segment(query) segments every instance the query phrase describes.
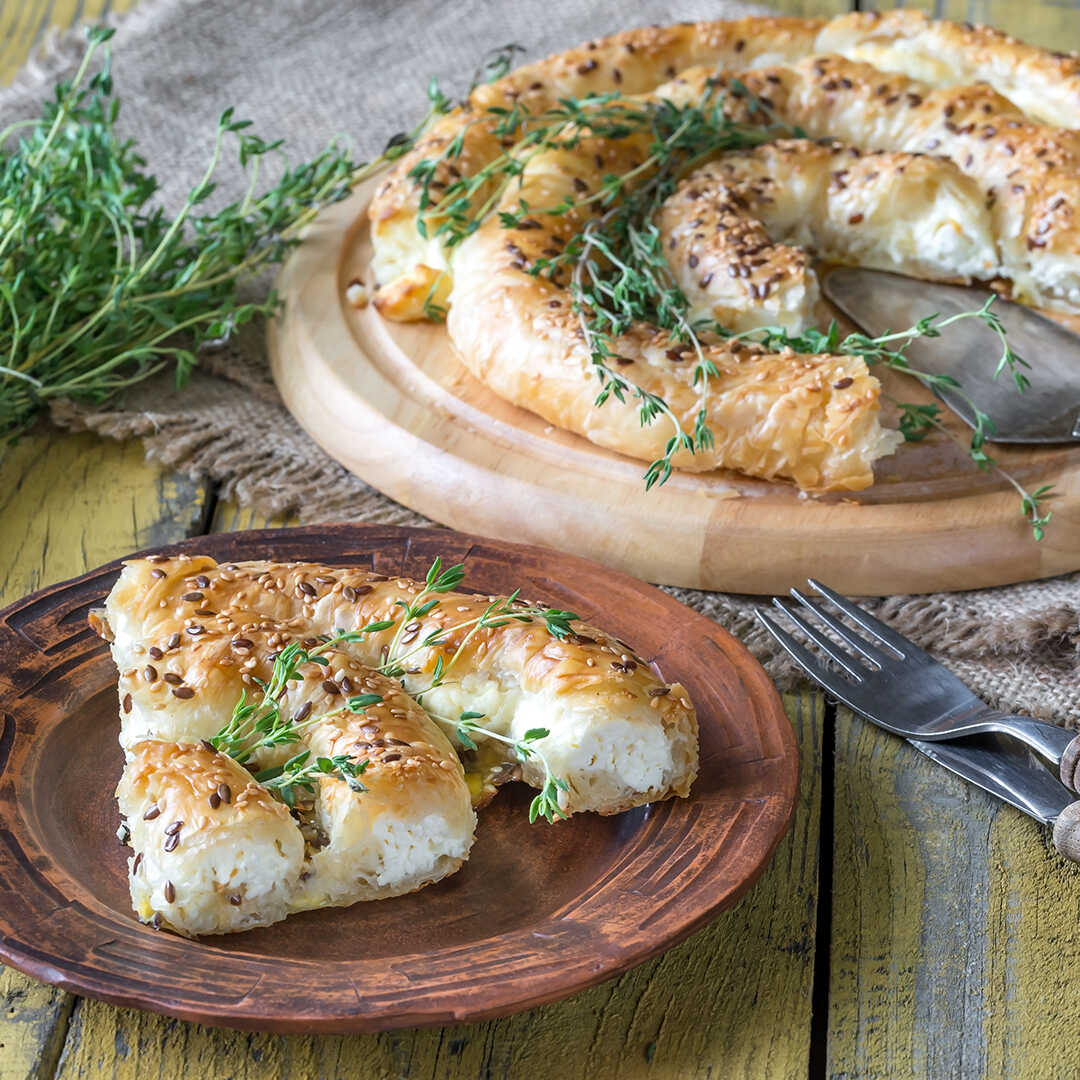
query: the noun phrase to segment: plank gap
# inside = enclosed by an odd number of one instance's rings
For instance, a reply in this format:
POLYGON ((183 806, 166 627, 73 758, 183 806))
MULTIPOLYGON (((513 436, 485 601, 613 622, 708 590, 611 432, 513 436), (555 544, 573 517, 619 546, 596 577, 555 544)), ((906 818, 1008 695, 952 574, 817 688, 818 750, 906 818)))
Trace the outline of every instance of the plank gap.
POLYGON ((36 1080, 55 1080, 59 1073, 63 1053, 66 1047, 73 1014, 82 999, 73 995, 68 995, 57 1017, 55 1026, 50 1034, 48 1043, 43 1050, 38 1069, 36 1080))
POLYGON ((217 481, 205 477, 206 492, 204 505, 200 518, 193 528, 191 535, 208 535, 215 531, 214 523, 220 500, 221 484, 217 481))
POLYGON ((811 995, 811 1024, 808 1069, 809 1080, 822 1080, 828 1076, 829 998, 831 970, 831 952, 832 895, 834 851, 835 738, 837 705, 826 698, 823 712, 821 746, 820 808, 818 842, 818 894, 817 899, 815 945, 811 995))

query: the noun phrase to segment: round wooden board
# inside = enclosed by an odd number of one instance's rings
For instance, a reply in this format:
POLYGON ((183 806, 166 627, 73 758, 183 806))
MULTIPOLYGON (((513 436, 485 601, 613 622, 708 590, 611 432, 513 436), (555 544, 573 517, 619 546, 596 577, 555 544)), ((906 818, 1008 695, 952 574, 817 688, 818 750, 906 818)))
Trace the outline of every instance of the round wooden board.
POLYGON ((583 813, 553 826, 527 824, 530 788, 512 783, 481 813, 476 844, 465 867, 447 880, 406 897, 303 914, 255 932, 191 941, 141 925, 131 911, 114 789, 122 768, 114 667, 105 644, 88 629, 86 613, 101 602, 116 578, 119 562, 42 591, 0 612, 0 961, 71 991, 204 1023, 281 1032, 344 1032, 481 1020, 552 1001, 612 976, 679 941, 741 895, 758 877, 790 822, 797 792, 797 749, 780 701, 763 670, 737 641, 711 621, 650 586, 572 556, 444 531, 367 526, 334 526, 203 536, 159 551, 211 554, 220 561, 260 558, 307 560, 421 577, 435 556, 466 564, 466 586, 495 594, 521 586, 525 595, 577 612, 633 644, 663 678, 683 682, 699 712, 701 768, 692 795, 609 817, 583 813))
MULTIPOLYGON (((286 405, 308 433, 346 468, 396 500, 444 524, 509 539, 554 545, 658 583, 749 593, 779 593, 813 575, 846 593, 866 595, 959 590, 1031 580, 1080 568, 1080 446, 993 447, 993 455, 1028 488, 1054 483, 1053 522, 1041 544, 1034 541, 1013 488, 997 474, 979 472, 962 449, 968 430, 950 414, 960 445, 939 432, 879 463, 875 487, 856 496, 807 498, 786 484, 749 481, 727 473, 676 473, 664 487, 644 491, 643 464, 593 445, 499 399, 460 365, 442 325, 394 323, 381 318, 371 306, 357 311, 344 297, 351 280, 372 284, 366 210, 374 180, 322 213, 283 270, 278 286, 285 310, 270 326, 269 341, 274 375, 286 405)), ((905 401, 934 400, 913 381, 887 373, 905 401)))

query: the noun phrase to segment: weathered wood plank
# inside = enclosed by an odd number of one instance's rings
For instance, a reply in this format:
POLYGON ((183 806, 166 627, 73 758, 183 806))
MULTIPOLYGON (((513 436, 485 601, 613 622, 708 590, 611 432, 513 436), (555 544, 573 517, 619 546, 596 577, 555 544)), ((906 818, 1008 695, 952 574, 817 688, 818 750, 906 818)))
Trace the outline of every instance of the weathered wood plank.
POLYGON ((373 1036, 307 1038, 248 1034, 204 1028, 82 999, 75 1009, 58 1075, 66 1080, 106 1074, 118 1080, 154 1075, 166 1080, 202 1075, 302 1077, 328 1076, 473 1078, 477 1076, 526 1077, 557 1075, 626 1080, 645 1075, 732 1077, 804 1077, 807 1069, 816 913, 822 700, 808 693, 786 699, 799 737, 803 769, 800 802, 795 823, 762 880, 741 904, 684 944, 616 980, 557 1004, 491 1023, 373 1036))
POLYGON ((1013 0, 890 0, 865 0, 861 6, 862 10, 888 10, 896 7, 919 8, 936 17, 979 23, 995 26, 1021 39, 1057 50, 1080 50, 1080 3, 1074 0, 1035 0, 1029 3, 1019 3, 1013 0))
POLYGON ((984 1035, 987 1046, 987 1075, 1033 1080, 1041 1077, 1075 1075, 1078 1066, 1075 1020, 1080 1003, 1080 985, 1076 976, 1080 950, 1080 868, 1061 857, 1050 844, 1048 833, 1024 815, 1004 809, 995 817, 987 839, 990 882, 986 932, 988 938, 984 1035))
MULTIPOLYGON (((206 501, 205 489, 189 480, 179 480, 146 462, 139 444, 117 444, 88 435, 72 436, 44 429, 24 438, 16 446, 0 449, 0 603, 10 602, 27 592, 77 573, 141 546, 179 538, 199 528, 206 501)), ((32 981, 11 970, 0 968, 0 1080, 22 1080, 26 1077, 52 1077, 75 1000, 71 996, 32 981)))
POLYGON ((1069 1019, 1080 1005, 1080 987, 1071 976, 1080 945, 1080 870, 1057 855, 1036 823, 926 760, 903 742, 840 710, 836 733, 834 850, 829 1018, 829 1074, 834 1077, 947 1077, 1048 1076, 1074 1051, 1069 1019))

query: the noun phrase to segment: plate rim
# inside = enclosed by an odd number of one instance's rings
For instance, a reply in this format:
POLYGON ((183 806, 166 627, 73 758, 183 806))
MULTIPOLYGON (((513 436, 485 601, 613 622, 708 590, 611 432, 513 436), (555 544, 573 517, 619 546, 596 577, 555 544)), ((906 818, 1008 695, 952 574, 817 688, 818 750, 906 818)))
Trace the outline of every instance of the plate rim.
MULTIPOLYGON (((359 539, 353 548, 376 550, 376 535, 404 540, 406 554, 413 538, 455 546, 493 545, 497 549, 579 564, 582 570, 631 588, 657 594, 665 605, 677 605, 709 628, 710 636, 724 640, 724 651, 742 662, 736 670, 748 696, 755 700, 772 726, 770 736, 778 739, 780 755, 771 759, 778 790, 767 793, 777 812, 763 814, 757 829, 765 842, 748 873, 711 903, 697 903, 672 932, 643 937, 641 945, 601 954, 592 971, 579 973, 567 983, 554 976, 530 976, 528 985, 515 980, 505 995, 474 1008, 464 998, 454 1007, 444 1001, 453 991, 438 991, 437 1006, 314 1014, 260 1008, 260 994, 254 993, 248 1006, 223 1012, 205 1004, 196 1006, 170 996, 167 987, 158 992, 131 990, 120 974, 105 978, 60 957, 40 955, 32 940, 13 937, 12 916, 0 908, 0 961, 29 976, 73 993, 215 1026, 286 1033, 353 1033, 486 1020, 553 1002, 612 978, 679 943, 739 899, 758 881, 792 823, 798 799, 799 765, 797 741, 778 692, 748 649, 724 628, 651 585, 586 559, 537 547, 443 529, 356 523, 345 523, 210 534, 143 549, 69 579, 37 590, 0 610, 0 631, 18 634, 7 619, 26 608, 86 586, 105 583, 126 559, 154 553, 208 550, 230 543, 272 545, 276 540, 301 546, 324 536, 339 546, 351 534, 359 539)), ((8 722, 4 706, 15 687, 0 688, 0 833, 10 832, 9 812, 16 812, 13 775, 5 776, 19 721, 8 722)), ((216 949, 223 962, 242 967, 264 957, 216 949)), ((495 937, 521 936, 544 926, 539 922, 495 937)), ((184 950, 201 945, 168 935, 184 950)), ((282 972, 297 959, 281 958, 282 972)), ((158 937, 132 920, 132 926, 158 937)), ((10 644, 0 639, 0 647, 6 652, 10 644)), ((337 961, 338 965, 363 961, 337 961)))

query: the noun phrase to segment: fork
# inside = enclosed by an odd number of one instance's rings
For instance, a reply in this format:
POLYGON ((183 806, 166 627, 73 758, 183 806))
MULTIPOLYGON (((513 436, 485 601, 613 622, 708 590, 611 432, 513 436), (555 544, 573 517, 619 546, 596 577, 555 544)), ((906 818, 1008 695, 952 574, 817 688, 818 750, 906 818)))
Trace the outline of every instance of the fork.
POLYGON ((811 578, 807 584, 860 629, 853 629, 819 602, 815 602, 794 587, 790 591, 794 605, 775 597, 772 602, 836 668, 829 668, 818 656, 778 624, 766 608, 757 609, 757 617, 790 657, 834 698, 885 729, 902 736, 927 741, 939 741, 988 732, 1004 733, 1016 738, 1058 766, 1062 782, 1074 792, 1080 791, 1080 736, 1057 725, 1026 717, 1002 713, 987 706, 959 679, 920 648, 852 602, 811 578))

